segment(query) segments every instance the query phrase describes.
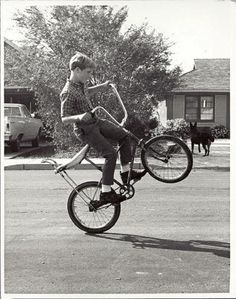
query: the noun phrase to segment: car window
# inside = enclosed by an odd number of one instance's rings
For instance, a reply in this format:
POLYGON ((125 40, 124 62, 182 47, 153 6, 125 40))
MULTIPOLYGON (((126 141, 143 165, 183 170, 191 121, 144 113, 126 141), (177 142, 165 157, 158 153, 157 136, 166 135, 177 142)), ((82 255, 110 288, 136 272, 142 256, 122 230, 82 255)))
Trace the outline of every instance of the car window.
POLYGON ((4 107, 4 115, 7 116, 21 116, 20 108, 18 107, 4 107))
POLYGON ((22 109, 23 112, 26 117, 31 117, 31 115, 27 108, 23 106, 22 109))

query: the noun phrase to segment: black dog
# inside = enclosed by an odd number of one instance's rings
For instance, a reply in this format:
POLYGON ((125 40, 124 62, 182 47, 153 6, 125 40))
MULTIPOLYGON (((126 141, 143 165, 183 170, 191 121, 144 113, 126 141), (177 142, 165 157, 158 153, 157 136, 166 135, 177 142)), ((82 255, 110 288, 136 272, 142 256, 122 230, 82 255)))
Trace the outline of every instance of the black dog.
POLYGON ((190 123, 190 134, 191 140, 192 154, 194 151, 194 144, 197 144, 199 152, 201 152, 200 145, 201 143, 203 147, 205 151, 205 152, 204 156, 208 156, 210 151, 211 142, 214 142, 214 138, 209 130, 209 132, 200 132, 197 127, 197 122, 193 123, 195 124, 190 123))

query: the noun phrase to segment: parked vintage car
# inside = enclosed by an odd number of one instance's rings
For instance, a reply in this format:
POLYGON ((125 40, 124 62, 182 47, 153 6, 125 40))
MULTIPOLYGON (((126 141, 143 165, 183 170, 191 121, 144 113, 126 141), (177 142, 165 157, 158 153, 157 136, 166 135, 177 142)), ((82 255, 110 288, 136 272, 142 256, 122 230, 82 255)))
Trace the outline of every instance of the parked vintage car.
POLYGON ((33 114, 31 114, 25 105, 21 104, 5 103, 4 106, 4 138, 5 144, 9 145, 12 151, 19 151, 21 142, 30 141, 33 147, 37 147, 39 144, 40 135, 43 127, 42 121, 40 119, 36 119, 33 114))

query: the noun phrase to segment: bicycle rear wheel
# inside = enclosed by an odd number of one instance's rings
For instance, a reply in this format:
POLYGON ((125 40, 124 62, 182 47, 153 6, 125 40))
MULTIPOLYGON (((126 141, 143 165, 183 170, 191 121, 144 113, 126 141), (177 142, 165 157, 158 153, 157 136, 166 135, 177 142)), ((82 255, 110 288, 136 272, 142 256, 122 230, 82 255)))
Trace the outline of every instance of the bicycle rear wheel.
POLYGON ((97 209, 92 209, 94 208, 90 205, 91 200, 99 200, 100 193, 100 189, 99 182, 91 181, 79 185, 72 191, 68 199, 67 206, 68 212, 70 217, 74 224, 82 230, 91 233, 101 233, 108 230, 115 224, 119 217, 120 213, 120 204, 113 205, 111 204, 107 204, 97 209))
POLYGON ((173 136, 164 135, 162 136, 158 136, 151 139, 147 142, 141 152, 141 159, 144 167, 151 176, 160 181, 167 183, 173 183, 178 182, 182 180, 187 177, 191 170, 193 162, 192 155, 187 145, 183 141, 178 138, 173 136))

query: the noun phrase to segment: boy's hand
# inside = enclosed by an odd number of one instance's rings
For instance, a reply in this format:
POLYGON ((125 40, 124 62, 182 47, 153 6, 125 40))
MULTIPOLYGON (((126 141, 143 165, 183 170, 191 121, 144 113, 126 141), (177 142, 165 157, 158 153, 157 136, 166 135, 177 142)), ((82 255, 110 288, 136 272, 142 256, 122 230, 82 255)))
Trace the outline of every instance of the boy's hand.
POLYGON ((113 83, 109 80, 107 80, 107 81, 101 84, 96 85, 94 86, 88 87, 89 95, 92 95, 98 92, 103 92, 105 91, 111 87, 110 84, 113 83))
POLYGON ((108 88, 112 87, 109 85, 113 82, 109 80, 108 80, 102 84, 104 88, 108 89, 108 88))
POLYGON ((83 114, 81 118, 81 121, 86 122, 90 121, 92 118, 92 116, 90 112, 87 112, 83 114))

